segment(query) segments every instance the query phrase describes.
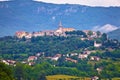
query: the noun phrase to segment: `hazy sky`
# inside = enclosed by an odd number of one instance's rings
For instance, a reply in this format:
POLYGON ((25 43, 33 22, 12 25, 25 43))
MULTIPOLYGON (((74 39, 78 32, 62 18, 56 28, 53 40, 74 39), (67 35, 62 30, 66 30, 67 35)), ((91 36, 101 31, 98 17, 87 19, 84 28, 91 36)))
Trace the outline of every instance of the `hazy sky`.
POLYGON ((37 1, 41 1, 51 3, 62 4, 66 3, 73 4, 78 4, 92 6, 102 6, 106 7, 113 6, 119 6, 120 8, 120 0, 34 0, 37 1))

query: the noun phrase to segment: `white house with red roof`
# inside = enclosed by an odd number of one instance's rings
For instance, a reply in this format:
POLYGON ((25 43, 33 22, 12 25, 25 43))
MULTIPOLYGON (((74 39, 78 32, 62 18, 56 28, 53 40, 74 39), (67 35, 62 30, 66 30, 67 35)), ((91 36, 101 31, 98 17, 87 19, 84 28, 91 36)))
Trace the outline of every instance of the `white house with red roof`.
POLYGON ((29 56, 28 61, 28 62, 31 61, 37 60, 37 57, 35 56, 29 56))
POLYGON ((55 56, 50 59, 57 61, 61 56, 61 54, 56 54, 55 56))

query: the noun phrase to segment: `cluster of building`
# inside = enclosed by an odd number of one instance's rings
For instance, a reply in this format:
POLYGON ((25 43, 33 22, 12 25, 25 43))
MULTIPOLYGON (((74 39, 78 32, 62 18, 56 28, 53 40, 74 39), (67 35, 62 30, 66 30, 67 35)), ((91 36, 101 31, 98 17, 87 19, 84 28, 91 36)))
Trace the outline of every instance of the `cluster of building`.
MULTIPOLYGON (((88 56, 92 53, 97 52, 93 50, 94 51, 85 51, 81 53, 71 53, 63 55, 65 57, 65 61, 68 61, 76 63, 79 61, 76 60, 71 58, 71 57, 76 56, 77 58, 82 60, 88 58, 88 56)), ((44 58, 50 59, 55 61, 59 61, 57 60, 63 56, 61 54, 57 54, 52 57, 46 57, 44 58)), ((95 61, 100 61, 101 58, 97 56, 90 56, 90 59, 88 60, 95 61)))
MULTIPOLYGON (((45 57, 45 53, 44 52, 38 53, 37 52, 35 56, 29 56, 27 60, 25 61, 20 62, 26 64, 30 65, 30 66, 35 64, 39 57, 40 58, 42 56, 44 56, 44 58, 53 60, 54 61, 58 61, 58 59, 60 59, 63 55, 65 57, 65 61, 74 62, 72 63, 77 63, 78 61, 74 59, 73 59, 70 57, 77 56, 77 58, 82 60, 88 58, 88 57, 90 54, 96 52, 94 51, 85 51, 81 53, 72 53, 61 55, 63 54, 57 54, 51 57, 52 56, 45 57)), ((2 62, 8 65, 14 65, 15 66, 17 62, 18 61, 10 60, 2 60, 2 62)), ((96 56, 90 56, 90 59, 88 60, 95 61, 100 61, 100 57, 96 56)))
MULTIPOLYGON (((67 28, 63 27, 61 22, 60 22, 57 29, 55 30, 47 30, 43 31, 35 32, 30 33, 25 31, 18 31, 15 33, 15 37, 16 35, 19 39, 20 38, 24 37, 28 39, 34 36, 34 37, 41 36, 46 36, 44 35, 49 36, 68 36, 64 33, 67 32, 75 31, 75 29, 73 28, 67 28)), ((86 37, 81 37, 81 40, 87 40, 85 39, 89 40, 94 39, 92 38, 101 37, 101 33, 99 36, 97 34, 97 32, 88 30, 83 30, 83 32, 87 35, 87 39, 86 37), (92 33, 90 36, 89 33, 92 32, 92 33)))
MULTIPOLYGON (((30 56, 26 59, 28 60, 22 61, 21 62, 21 63, 30 65, 31 66, 35 64, 35 63, 41 55, 44 55, 44 52, 40 52, 42 53, 36 53, 36 55, 34 56, 30 56)), ((0 60, 0 62, 2 62, 8 65, 16 66, 16 63, 20 62, 18 61, 13 60, 5 59, 7 60, 4 59, 2 60, 0 60)))
POLYGON ((76 30, 73 28, 65 28, 63 27, 61 21, 58 26, 58 29, 56 30, 51 30, 43 31, 35 32, 31 33, 23 31, 18 31, 15 33, 15 37, 16 35, 19 39, 20 38, 24 37, 29 39, 30 38, 34 36, 34 37, 41 36, 46 36, 44 35, 51 36, 55 36, 53 35, 58 36, 66 36, 65 32, 68 32, 76 30))

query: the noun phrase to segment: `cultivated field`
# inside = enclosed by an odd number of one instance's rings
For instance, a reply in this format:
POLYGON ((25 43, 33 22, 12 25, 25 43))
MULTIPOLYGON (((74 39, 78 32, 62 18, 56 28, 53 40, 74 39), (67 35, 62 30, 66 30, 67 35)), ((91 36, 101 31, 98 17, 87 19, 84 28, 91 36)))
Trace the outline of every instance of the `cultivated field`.
POLYGON ((50 76, 47 76, 47 80, 90 80, 90 78, 80 77, 73 76, 63 75, 54 75, 50 76))

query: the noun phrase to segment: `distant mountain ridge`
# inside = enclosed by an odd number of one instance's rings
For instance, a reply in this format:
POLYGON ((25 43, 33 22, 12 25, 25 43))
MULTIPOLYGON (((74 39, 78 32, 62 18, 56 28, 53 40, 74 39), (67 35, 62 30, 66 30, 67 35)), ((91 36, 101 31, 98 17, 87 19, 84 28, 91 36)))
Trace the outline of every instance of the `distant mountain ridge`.
POLYGON ((120 28, 118 29, 108 33, 109 37, 109 38, 114 39, 116 39, 120 41, 120 28))
POLYGON ((49 3, 37 2, 30 0, 13 0, 15 1, 1 2, 0 3, 0 36, 13 35, 14 35, 15 32, 18 31, 22 30, 30 32, 44 30, 48 30, 57 29, 59 21, 62 21, 64 27, 73 27, 73 28, 81 30, 86 29, 92 29, 96 26, 102 26, 106 24, 112 24, 110 25, 120 26, 120 7, 93 7, 77 5, 63 4, 53 4, 49 3))

